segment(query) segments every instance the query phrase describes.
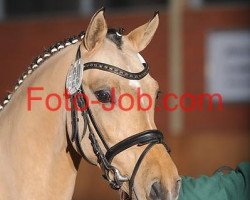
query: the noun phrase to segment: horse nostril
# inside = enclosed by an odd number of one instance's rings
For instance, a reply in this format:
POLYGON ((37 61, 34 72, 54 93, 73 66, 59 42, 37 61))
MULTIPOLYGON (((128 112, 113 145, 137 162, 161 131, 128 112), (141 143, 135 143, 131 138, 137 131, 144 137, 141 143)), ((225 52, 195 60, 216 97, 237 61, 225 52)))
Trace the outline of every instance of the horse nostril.
POLYGON ((156 182, 152 184, 149 197, 150 197, 151 200, 162 200, 167 199, 167 193, 159 182, 156 182))

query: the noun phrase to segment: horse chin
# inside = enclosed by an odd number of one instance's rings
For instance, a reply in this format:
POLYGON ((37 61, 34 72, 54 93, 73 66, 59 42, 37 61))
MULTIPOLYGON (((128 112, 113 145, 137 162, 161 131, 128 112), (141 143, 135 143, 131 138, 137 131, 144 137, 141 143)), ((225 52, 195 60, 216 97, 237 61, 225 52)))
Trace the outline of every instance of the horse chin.
POLYGON ((130 198, 128 194, 124 191, 121 190, 120 193, 120 200, 130 200, 130 198))

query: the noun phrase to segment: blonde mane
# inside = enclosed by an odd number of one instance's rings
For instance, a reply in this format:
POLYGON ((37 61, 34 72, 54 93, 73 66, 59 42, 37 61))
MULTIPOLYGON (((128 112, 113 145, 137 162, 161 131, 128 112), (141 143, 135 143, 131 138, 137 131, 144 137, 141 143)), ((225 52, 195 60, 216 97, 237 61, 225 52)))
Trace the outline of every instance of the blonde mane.
POLYGON ((13 92, 8 92, 3 101, 1 102, 0 103, 0 112, 5 108, 10 101, 12 97, 12 96, 18 89, 22 84, 26 78, 32 74, 36 69, 40 67, 43 62, 47 60, 60 51, 65 48, 80 41, 84 38, 84 32, 81 32, 80 34, 76 36, 72 36, 62 41, 56 43, 52 45, 48 48, 40 55, 36 57, 33 61, 28 67, 26 71, 22 73, 22 75, 18 80, 14 87, 13 92))

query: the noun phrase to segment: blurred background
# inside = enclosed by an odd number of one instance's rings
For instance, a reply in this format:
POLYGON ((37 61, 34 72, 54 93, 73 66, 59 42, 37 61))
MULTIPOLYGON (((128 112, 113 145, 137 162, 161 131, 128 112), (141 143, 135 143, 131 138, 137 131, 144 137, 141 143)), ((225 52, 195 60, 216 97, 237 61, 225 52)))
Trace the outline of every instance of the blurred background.
MULTIPOLYGON (((192 111, 186 112, 178 109, 172 113, 162 109, 156 112, 156 123, 159 129, 164 132, 166 141, 172 149, 172 157, 181 175, 197 176, 204 175, 211 175, 218 168, 224 164, 234 168, 240 162, 250 160, 250 9, 248 0, 118 0, 97 1, 93 0, 45 0, 41 1, 29 0, 0 0, 0 97, 3 99, 7 91, 12 90, 13 85, 32 60, 50 45, 56 42, 85 30, 92 14, 102 6, 106 6, 106 18, 110 27, 123 27, 126 33, 149 20, 156 9, 160 11, 160 23, 159 28, 152 42, 142 53, 144 57, 150 65, 151 74, 159 82, 163 95, 169 92, 173 92, 179 95, 186 93, 197 95, 204 93, 220 93, 223 97, 223 109, 218 111, 218 102, 213 101, 213 110, 207 110, 208 102, 204 100, 204 108, 202 112, 196 107, 192 111)), ((100 170, 82 161, 77 179, 74 197, 75 200, 86 199, 92 200, 107 199, 118 199, 117 193, 111 190, 101 177, 100 170)), ((185 99, 185 106, 189 107, 193 99, 185 99)))

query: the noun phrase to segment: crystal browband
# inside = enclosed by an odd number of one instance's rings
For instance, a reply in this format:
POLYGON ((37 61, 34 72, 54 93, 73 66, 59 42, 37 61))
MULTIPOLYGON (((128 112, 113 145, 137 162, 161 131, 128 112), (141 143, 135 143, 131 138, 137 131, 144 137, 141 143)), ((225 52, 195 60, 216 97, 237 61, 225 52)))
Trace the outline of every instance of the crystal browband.
POLYGON ((97 69, 113 73, 118 75, 127 79, 138 80, 139 80, 146 76, 149 72, 149 68, 147 64, 148 63, 142 63, 144 67, 144 68, 141 72, 135 73, 129 72, 120 68, 108 64, 97 62, 89 62, 84 64, 84 70, 93 69, 97 69))

